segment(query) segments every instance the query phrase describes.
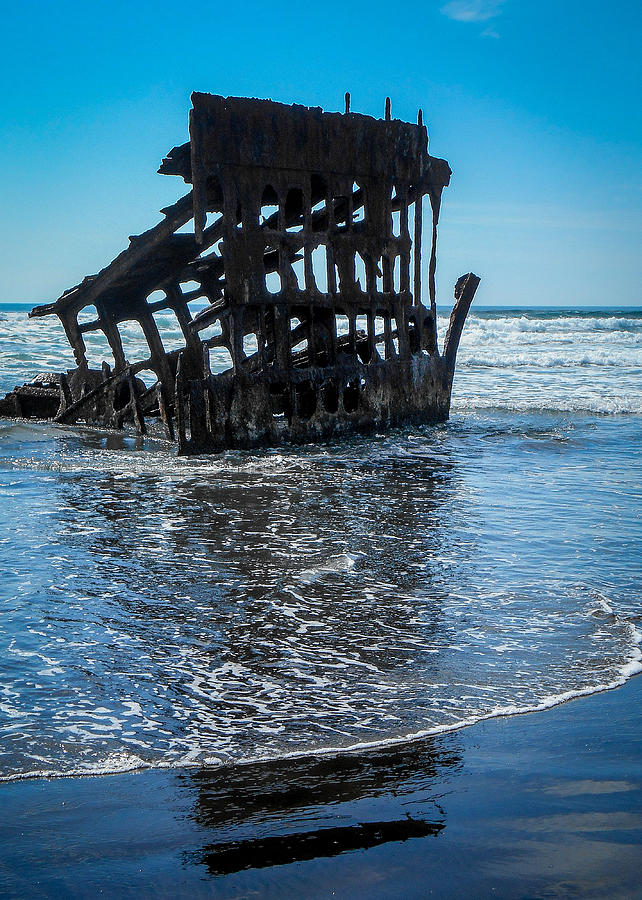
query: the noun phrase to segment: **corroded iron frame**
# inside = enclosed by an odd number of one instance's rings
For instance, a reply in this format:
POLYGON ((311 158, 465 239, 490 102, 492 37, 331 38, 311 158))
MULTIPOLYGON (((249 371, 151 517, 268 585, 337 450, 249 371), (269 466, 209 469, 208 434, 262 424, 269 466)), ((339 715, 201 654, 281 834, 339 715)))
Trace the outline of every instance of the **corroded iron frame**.
POLYGON ((75 354, 78 370, 60 378, 58 421, 96 420, 117 427, 130 420, 143 432, 146 416, 161 416, 169 438, 177 437, 180 453, 328 438, 341 433, 414 421, 440 421, 448 417, 457 343, 478 279, 471 274, 458 282, 453 322, 442 356, 438 349, 435 284, 437 226, 442 192, 452 174, 446 161, 429 156, 426 126, 391 120, 388 102, 384 121, 349 112, 342 114, 266 101, 193 94, 189 143, 172 149, 158 171, 181 176, 193 189, 163 212, 164 219, 148 232, 130 239, 130 246, 103 270, 62 295, 55 303, 33 309, 31 316, 58 315, 75 354), (102 331, 114 357, 98 374, 89 368, 84 335, 102 331), (422 303, 423 197, 429 197, 432 219, 427 304, 422 303), (140 324, 149 352, 144 359, 129 360, 120 330, 128 320, 140 324), (167 352, 155 315, 174 313, 184 339, 184 348, 167 352), (227 372, 211 372, 209 350, 226 347, 231 362, 227 372), (147 388, 138 377, 145 369, 154 372, 155 384, 147 388), (205 308, 194 314, 195 301, 205 308))

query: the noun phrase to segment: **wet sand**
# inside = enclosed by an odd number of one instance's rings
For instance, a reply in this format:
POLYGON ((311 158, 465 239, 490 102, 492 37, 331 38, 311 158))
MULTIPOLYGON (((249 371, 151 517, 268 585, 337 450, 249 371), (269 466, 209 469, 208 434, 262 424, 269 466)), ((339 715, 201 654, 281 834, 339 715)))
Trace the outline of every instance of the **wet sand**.
POLYGON ((322 760, 309 759, 220 770, 161 770, 97 777, 30 780, 0 784, 0 895, 8 897, 176 897, 424 897, 630 897, 642 895, 642 753, 641 722, 642 678, 636 677, 621 688, 528 715, 492 720, 429 740, 374 753, 322 760))

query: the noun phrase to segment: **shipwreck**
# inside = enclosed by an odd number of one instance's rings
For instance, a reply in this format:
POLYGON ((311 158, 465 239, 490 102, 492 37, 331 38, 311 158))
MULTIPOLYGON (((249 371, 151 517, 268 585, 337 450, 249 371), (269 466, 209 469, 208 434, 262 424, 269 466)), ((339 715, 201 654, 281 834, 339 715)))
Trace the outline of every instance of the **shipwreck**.
POLYGON ((457 280, 454 305, 441 353, 438 344, 435 278, 437 227, 443 190, 452 174, 446 161, 430 156, 421 110, 416 124, 392 119, 388 99, 383 120, 351 112, 348 93, 343 114, 261 100, 194 93, 189 118, 189 142, 171 149, 158 172, 182 177, 191 191, 162 212, 162 221, 138 237, 106 267, 65 292, 56 302, 34 308, 29 317, 58 316, 72 348, 77 367, 67 372, 41 375, 0 399, 0 415, 123 428, 127 423, 143 434, 155 419, 182 454, 326 439, 346 433, 403 424, 440 422, 448 418, 456 355, 461 332, 480 278, 470 273, 457 280), (426 303, 422 298, 422 199, 428 196, 431 214, 426 303), (110 354, 99 369, 90 367, 85 338, 97 333, 105 338, 110 354), (146 350, 134 360, 124 344, 123 331, 132 322, 141 328, 146 350), (181 346, 167 349, 161 325, 174 316, 181 346), (211 366, 224 355, 228 364, 211 366))

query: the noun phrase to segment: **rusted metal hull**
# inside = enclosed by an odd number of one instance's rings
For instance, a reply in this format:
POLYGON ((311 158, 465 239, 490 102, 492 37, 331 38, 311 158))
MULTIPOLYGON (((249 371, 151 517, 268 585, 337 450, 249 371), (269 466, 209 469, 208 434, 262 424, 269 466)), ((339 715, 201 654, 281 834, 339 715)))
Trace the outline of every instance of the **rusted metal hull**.
POLYGON ((354 432, 365 432, 411 422, 428 423, 444 421, 449 417, 451 375, 440 359, 419 356, 413 359, 392 361, 370 369, 358 364, 342 368, 335 376, 324 372, 302 372, 290 380, 287 390, 283 392, 281 380, 266 379, 260 376, 226 374, 187 382, 183 389, 183 397, 188 399, 184 425, 179 431, 179 450, 186 453, 230 447, 241 448, 325 440, 354 432), (274 413, 274 395, 278 392, 281 411, 274 413))
POLYGON ((437 225, 443 189, 451 177, 447 162, 428 155, 426 126, 391 120, 387 104, 385 121, 351 113, 339 114, 263 101, 194 94, 189 143, 173 149, 161 165, 161 173, 180 175, 193 189, 164 213, 163 221, 139 237, 105 269, 63 294, 55 303, 34 309, 30 316, 58 315, 74 351, 78 369, 53 377, 52 384, 26 385, 0 401, 0 415, 39 415, 68 423, 83 421, 118 428, 129 422, 143 433, 150 418, 159 419, 181 453, 329 439, 343 434, 412 422, 435 422, 447 419, 458 341, 479 280, 472 273, 458 280, 450 328, 441 354, 437 335, 435 281, 437 225), (427 303, 422 302, 423 197, 429 200, 432 220, 427 303), (99 370, 90 367, 84 335, 102 334, 111 354, 99 370), (183 337, 184 347, 167 352, 157 318, 172 316, 183 337), (134 322, 148 347, 137 360, 127 348, 123 324, 134 322), (210 351, 228 354, 229 368, 214 375, 210 368, 210 351), (146 371, 155 381, 150 388, 138 377, 146 371))

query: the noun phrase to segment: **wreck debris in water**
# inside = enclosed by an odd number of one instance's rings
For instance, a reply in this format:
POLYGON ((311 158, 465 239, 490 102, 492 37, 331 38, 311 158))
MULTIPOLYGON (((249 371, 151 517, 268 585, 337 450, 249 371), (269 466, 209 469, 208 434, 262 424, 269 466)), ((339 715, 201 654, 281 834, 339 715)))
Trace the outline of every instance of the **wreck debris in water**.
POLYGON ((162 211, 163 219, 144 234, 130 238, 130 246, 99 272, 63 294, 56 302, 32 309, 30 317, 57 315, 74 351, 77 368, 67 373, 40 376, 0 400, 0 415, 45 417, 61 423, 88 422, 119 428, 129 421, 143 434, 150 418, 160 419, 181 453, 323 439, 347 432, 412 422, 436 422, 448 419, 456 353, 463 325, 479 281, 472 273, 458 279, 454 304, 442 354, 437 341, 435 281, 437 225, 443 188, 450 183, 449 164, 428 154, 426 126, 391 119, 389 100, 384 121, 350 112, 347 94, 345 115, 275 102, 195 93, 189 121, 190 141, 169 151, 158 172, 182 177, 193 188, 179 201, 162 211), (422 198, 428 196, 432 213, 427 301, 422 300, 422 198), (103 334, 112 354, 99 371, 89 366, 84 335, 103 334), (148 350, 141 359, 130 359, 122 341, 123 324, 139 324, 148 350), (183 339, 179 348, 167 350, 156 318, 174 317, 183 339), (229 353, 229 368, 216 374, 210 368, 210 351, 229 353), (152 372, 152 385, 138 377, 152 372))

